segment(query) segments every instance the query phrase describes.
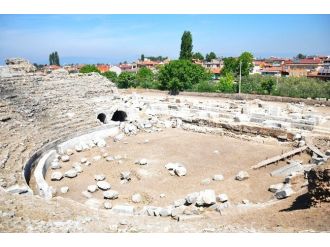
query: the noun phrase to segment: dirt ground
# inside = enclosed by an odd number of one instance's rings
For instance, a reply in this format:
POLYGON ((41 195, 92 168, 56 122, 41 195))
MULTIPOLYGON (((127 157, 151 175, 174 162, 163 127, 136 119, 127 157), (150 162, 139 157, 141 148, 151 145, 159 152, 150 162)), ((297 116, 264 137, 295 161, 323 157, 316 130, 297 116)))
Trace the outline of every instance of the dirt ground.
MULTIPOLYGON (((79 162, 83 156, 92 162, 91 166, 82 165, 84 171, 75 178, 64 178, 60 181, 50 181, 51 169, 46 173, 46 181, 58 190, 63 186, 69 186, 69 193, 60 196, 71 198, 83 203, 86 199, 81 193, 89 185, 95 184, 94 175, 103 173, 106 177, 106 181, 110 183, 113 189, 119 191, 119 198, 112 203, 130 203, 131 195, 137 192, 143 195, 144 199, 139 205, 167 206, 177 199, 183 198, 190 193, 207 189, 213 189, 219 194, 225 192, 233 203, 240 203, 244 198, 254 203, 260 203, 268 201, 273 198, 273 194, 267 191, 271 184, 282 182, 284 178, 278 177, 272 177, 268 174, 276 167, 257 170, 250 170, 251 166, 262 160, 283 153, 291 148, 286 146, 273 144, 263 144, 251 141, 246 141, 224 136, 220 136, 190 132, 179 129, 167 129, 159 133, 140 133, 135 136, 130 136, 119 142, 114 143, 111 139, 107 141, 107 147, 101 148, 96 147, 91 150, 72 155, 69 162, 62 162, 61 173, 70 169, 75 162, 79 162), (164 166, 169 162, 181 162, 187 169, 187 175, 183 177, 171 176, 164 166), (104 158, 98 161, 93 161, 93 156, 108 154, 114 157, 119 155, 123 158, 120 162, 116 161, 107 162, 104 158), (128 184, 121 184, 120 175, 121 171, 131 171, 132 179, 128 184), (234 180, 235 176, 241 170, 246 170, 250 175, 250 179, 243 181, 234 180), (212 177, 216 174, 221 174, 225 177, 223 181, 212 181, 212 177), (148 165, 142 166, 134 162, 145 157, 148 161, 148 165), (208 177, 211 181, 209 184, 205 185, 200 182, 208 177), (165 194, 165 198, 159 198, 161 193, 165 194)), ((100 190, 92 194, 95 198, 103 199, 102 192, 100 190)), ((307 159, 302 154, 301 159, 307 159)))

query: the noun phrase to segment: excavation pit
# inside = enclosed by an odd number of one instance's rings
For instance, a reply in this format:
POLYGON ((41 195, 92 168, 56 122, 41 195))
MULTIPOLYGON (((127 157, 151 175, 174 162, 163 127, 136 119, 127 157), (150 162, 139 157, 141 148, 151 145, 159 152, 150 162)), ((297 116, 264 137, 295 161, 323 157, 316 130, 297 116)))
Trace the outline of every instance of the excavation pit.
POLYGON ((107 146, 102 148, 97 147, 81 152, 74 152, 69 162, 61 162, 61 169, 53 170, 49 168, 46 174, 45 179, 48 184, 57 190, 57 195, 84 203, 87 199, 82 193, 91 185, 96 185, 95 175, 102 174, 106 177, 105 181, 111 184, 111 189, 119 192, 118 198, 113 200, 107 200, 103 198, 103 191, 99 189, 90 195, 103 202, 111 201, 113 205, 128 203, 138 208, 148 205, 164 207, 172 204, 176 200, 185 198, 187 194, 213 188, 217 194, 225 193, 229 196, 232 203, 239 203, 245 199, 255 203, 268 201, 273 198, 273 194, 266 190, 272 184, 282 182, 283 178, 270 176, 270 172, 275 167, 256 170, 250 170, 251 166, 263 159, 288 151, 291 147, 280 145, 274 141, 265 144, 253 141, 240 140, 232 137, 198 133, 176 129, 166 129, 161 132, 147 133, 143 132, 133 136, 127 136, 119 142, 113 142, 112 138, 106 139, 107 146), (63 174, 72 168, 75 163, 79 163, 83 170, 76 178, 65 177, 59 181, 51 181, 51 174, 56 170, 63 174), (187 168, 187 175, 182 177, 171 176, 165 165, 170 162, 180 162, 187 168), (249 172, 250 178, 244 181, 235 181, 235 176, 241 169, 249 172), (132 203, 131 196, 135 193, 140 193, 143 200, 139 203, 132 203), (123 183, 120 172, 130 171, 130 181, 123 183), (224 177, 224 181, 214 181, 211 177, 221 173, 224 177), (64 194, 60 193, 60 188, 68 185, 69 191, 64 194), (142 159, 147 159, 147 165, 136 164, 142 159), (80 161, 85 158, 92 163, 88 166, 80 161), (114 157, 113 162, 105 159, 109 156, 114 157), (204 182, 209 179, 209 184, 204 182), (165 193, 165 197, 160 196, 165 193))

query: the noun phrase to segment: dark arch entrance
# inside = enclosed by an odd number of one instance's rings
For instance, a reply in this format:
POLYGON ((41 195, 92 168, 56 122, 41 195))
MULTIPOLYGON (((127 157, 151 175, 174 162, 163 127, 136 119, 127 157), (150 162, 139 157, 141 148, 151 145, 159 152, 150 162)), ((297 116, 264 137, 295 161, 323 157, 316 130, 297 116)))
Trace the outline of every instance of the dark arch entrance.
POLYGON ((100 113, 99 115, 98 113, 97 119, 103 123, 104 125, 106 122, 106 115, 104 113, 100 113))
POLYGON ((122 122, 126 120, 127 116, 126 112, 122 111, 117 111, 119 110, 115 111, 113 115, 111 120, 114 121, 118 121, 122 122))

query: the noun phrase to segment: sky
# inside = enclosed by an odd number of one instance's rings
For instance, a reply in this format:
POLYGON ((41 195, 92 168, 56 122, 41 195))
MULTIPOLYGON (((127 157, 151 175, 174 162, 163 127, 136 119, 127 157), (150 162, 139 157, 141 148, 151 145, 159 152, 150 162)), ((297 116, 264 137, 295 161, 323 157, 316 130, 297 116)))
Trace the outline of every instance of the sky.
POLYGON ((237 56, 245 51, 250 51, 256 58, 272 56, 292 57, 300 53, 312 55, 330 55, 330 15, 191 15, 115 15, 0 15, 0 64, 4 64, 4 60, 9 57, 24 57, 34 63, 47 64, 50 52, 57 51, 60 57, 61 64, 76 63, 107 63, 114 64, 124 61, 133 61, 137 59, 143 54, 147 56, 167 56, 172 59, 178 58, 180 50, 181 37, 184 31, 191 31, 193 39, 193 51, 205 54, 213 51, 219 56, 237 56))

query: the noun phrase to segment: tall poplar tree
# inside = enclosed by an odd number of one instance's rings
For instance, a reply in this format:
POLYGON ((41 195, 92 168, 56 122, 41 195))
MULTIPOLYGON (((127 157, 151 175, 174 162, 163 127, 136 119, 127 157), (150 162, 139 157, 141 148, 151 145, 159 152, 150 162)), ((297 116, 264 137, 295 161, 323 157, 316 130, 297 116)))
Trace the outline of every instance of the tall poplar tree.
POLYGON ((192 42, 192 36, 190 32, 191 31, 184 31, 184 32, 181 39, 181 46, 180 55, 180 59, 189 60, 193 59, 192 58, 193 53, 192 52, 193 47, 192 42))

